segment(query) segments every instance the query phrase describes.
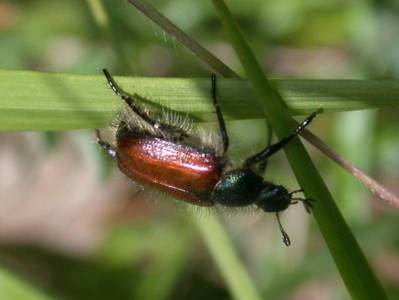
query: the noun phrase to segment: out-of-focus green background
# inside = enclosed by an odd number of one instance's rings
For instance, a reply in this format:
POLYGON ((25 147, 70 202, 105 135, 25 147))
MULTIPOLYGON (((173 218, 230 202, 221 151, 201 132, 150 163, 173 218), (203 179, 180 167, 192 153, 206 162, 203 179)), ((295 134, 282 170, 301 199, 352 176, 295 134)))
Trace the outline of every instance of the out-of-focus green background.
MULTIPOLYGON (((231 295, 191 220, 192 207, 169 200, 163 201, 130 183, 99 151, 91 132, 81 131, 56 133, 0 133, 0 299, 229 299, 231 295)), ((105 66, 115 74, 139 76, 207 77, 210 72, 204 64, 136 11, 127 1, 103 0, 112 27, 106 32, 95 23, 87 1, 3 0, 0 4, 0 68, 98 75, 105 66)), ((229 4, 258 57, 271 77, 311 79, 391 79, 399 77, 399 2, 395 0, 374 1, 308 0, 229 0, 229 4)), ((218 210, 239 255, 264 299, 345 299, 349 298, 315 223, 299 205, 284 213, 282 220, 292 239, 292 247, 283 246, 274 217, 249 210, 218 210)), ((399 299, 399 221, 397 211, 375 197, 351 176, 309 147, 322 175, 327 182, 343 214, 353 230, 370 262, 392 299, 399 299)), ((321 115, 311 129, 341 154, 399 195, 399 150, 398 109, 321 115)), ((235 70, 243 72, 216 16, 210 1, 160 0, 151 3, 235 70)), ((229 121, 228 128, 231 138, 231 156, 238 161, 260 149, 267 139, 263 120, 229 121)), ((283 155, 279 154, 269 163, 268 178, 291 189, 298 187, 283 155)), ((199 209, 193 212, 199 216, 208 212, 199 209)))

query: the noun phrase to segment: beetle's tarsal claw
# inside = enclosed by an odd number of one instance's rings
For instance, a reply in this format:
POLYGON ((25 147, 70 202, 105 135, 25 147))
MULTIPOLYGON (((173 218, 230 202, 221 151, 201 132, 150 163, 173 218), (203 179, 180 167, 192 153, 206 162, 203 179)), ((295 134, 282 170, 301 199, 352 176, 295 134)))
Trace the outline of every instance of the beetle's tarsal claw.
POLYGON ((313 203, 310 201, 314 201, 314 199, 304 199, 303 202, 305 209, 310 215, 311 213, 311 212, 313 208, 313 203))
POLYGON ((290 199, 292 200, 290 204, 294 204, 298 202, 296 201, 300 201, 302 202, 307 213, 311 214, 311 212, 314 206, 312 202, 316 201, 315 200, 311 198, 294 198, 290 199))

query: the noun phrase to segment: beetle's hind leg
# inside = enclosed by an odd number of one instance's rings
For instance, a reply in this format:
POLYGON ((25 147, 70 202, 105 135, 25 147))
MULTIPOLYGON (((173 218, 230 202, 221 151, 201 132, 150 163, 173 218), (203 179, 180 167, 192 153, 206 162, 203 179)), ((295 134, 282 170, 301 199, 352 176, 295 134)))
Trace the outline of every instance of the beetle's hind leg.
POLYGON ((224 118, 216 97, 216 75, 212 73, 211 78, 211 85, 212 83, 211 89, 211 93, 213 105, 216 111, 217 116, 221 135, 223 143, 223 153, 227 152, 229 144, 229 140, 228 135, 225 124, 224 118))
POLYGON ((146 123, 155 129, 160 131, 165 134, 171 137, 175 138, 179 140, 186 138, 188 135, 185 131, 180 128, 176 127, 172 125, 162 123, 154 119, 138 105, 136 104, 136 100, 130 95, 123 91, 116 82, 110 73, 105 69, 103 69, 103 72, 111 89, 113 90, 115 94, 121 98, 135 114, 136 114, 146 123))
POLYGON ((108 71, 109 70, 103 69, 103 72, 111 89, 113 90, 115 94, 121 98, 132 110, 135 113, 143 120, 153 127, 158 127, 157 122, 158 121, 153 120, 150 116, 137 105, 135 99, 131 96, 122 90, 116 82, 108 71))

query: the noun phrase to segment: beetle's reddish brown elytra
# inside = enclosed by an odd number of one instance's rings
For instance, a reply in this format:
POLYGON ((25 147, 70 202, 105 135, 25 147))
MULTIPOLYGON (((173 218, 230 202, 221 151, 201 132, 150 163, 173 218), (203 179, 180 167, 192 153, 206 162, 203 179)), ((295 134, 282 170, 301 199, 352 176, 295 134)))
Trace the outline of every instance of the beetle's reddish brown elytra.
POLYGON ((153 116, 139 103, 131 96, 123 91, 117 84, 108 71, 103 70, 110 88, 127 104, 129 119, 123 116, 117 126, 115 146, 102 140, 97 129, 97 141, 108 153, 112 157, 116 159, 120 170, 135 182, 151 186, 175 197, 195 205, 204 206, 212 206, 216 204, 232 207, 239 207, 255 205, 267 212, 275 212, 285 245, 290 245, 290 239, 280 223, 279 214, 291 205, 301 201, 309 213, 312 207, 311 199, 294 197, 295 193, 302 192, 302 189, 290 192, 284 187, 265 180, 260 176, 265 170, 267 159, 281 149, 309 125, 319 111, 312 113, 288 136, 246 159, 240 167, 232 168, 226 155, 229 144, 229 140, 223 116, 216 97, 216 77, 212 74, 211 81, 211 98, 215 109, 220 131, 220 137, 207 138, 203 135, 178 122, 169 122, 153 116), (219 144, 214 142, 220 140, 219 144))

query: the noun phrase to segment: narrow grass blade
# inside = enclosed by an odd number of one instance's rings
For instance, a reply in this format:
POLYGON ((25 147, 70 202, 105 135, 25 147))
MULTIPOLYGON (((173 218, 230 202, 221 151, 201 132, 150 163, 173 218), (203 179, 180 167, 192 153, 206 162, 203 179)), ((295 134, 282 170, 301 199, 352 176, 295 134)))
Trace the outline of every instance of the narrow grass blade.
POLYGON ((46 300, 55 299, 47 295, 42 291, 36 288, 22 279, 16 276, 10 272, 2 266, 0 266, 0 299, 13 299, 36 300, 46 300))
POLYGON ((130 72, 135 69, 134 67, 124 51, 120 40, 115 33, 109 17, 105 8, 103 4, 102 0, 86 0, 89 10, 91 13, 94 21, 102 32, 103 36, 109 41, 109 43, 117 55, 118 69, 123 71, 130 72))
POLYGON ((92 14, 94 19, 98 26, 105 29, 109 27, 109 19, 101 1, 102 0, 86 0, 87 3, 92 14))
POLYGON ((248 274, 238 259, 229 239, 228 241, 227 235, 216 216, 211 211, 207 215, 199 216, 193 214, 193 220, 207 245, 219 269, 226 281, 234 298, 238 300, 244 299, 249 300, 256 300, 261 299, 248 274))
MULTIPOLYGON (((0 131, 21 130, 63 130, 85 128, 99 128, 108 126, 122 108, 123 104, 108 87, 103 75, 94 76, 67 74, 57 74, 23 71, 0 70, 0 131)), ((304 114, 321 107, 326 111, 354 110, 377 107, 399 106, 399 81, 323 81, 301 80, 278 80, 272 82, 281 90, 291 114, 304 114)), ((141 100, 147 100, 197 117, 204 121, 214 121, 214 110, 209 99, 210 80, 207 78, 195 79, 115 77, 126 91, 139 95, 141 100)), ((217 82, 221 104, 228 120, 264 118, 252 88, 246 80, 222 79, 217 82)))
MULTIPOLYGON (((284 149, 300 185, 304 189, 306 197, 316 199, 314 214, 324 238, 350 294, 355 299, 387 299, 384 290, 369 266, 358 244, 335 204, 331 195, 302 144, 297 138, 284 149)), ((243 66, 261 101, 260 105, 271 124, 280 138, 288 135, 292 129, 292 123, 285 109, 281 97, 267 79, 251 50, 240 32, 231 14, 223 0, 212 0, 229 36, 236 52, 243 66)))

